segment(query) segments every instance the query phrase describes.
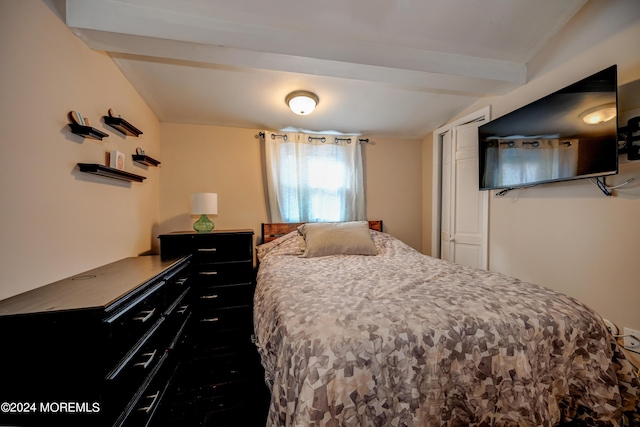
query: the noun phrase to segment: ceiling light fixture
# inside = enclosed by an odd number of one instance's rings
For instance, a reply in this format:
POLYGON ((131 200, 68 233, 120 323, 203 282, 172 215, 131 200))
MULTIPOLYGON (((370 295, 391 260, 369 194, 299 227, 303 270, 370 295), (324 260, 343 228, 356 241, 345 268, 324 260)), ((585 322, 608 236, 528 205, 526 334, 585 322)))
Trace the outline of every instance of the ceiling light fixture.
POLYGON ((617 113, 616 105, 614 102, 609 104, 602 105, 588 110, 582 113, 582 119, 585 123, 590 124, 597 124, 601 123, 606 122, 616 117, 617 113))
POLYGON ((285 101, 288 106, 295 114, 302 115, 307 115, 311 113, 315 108, 319 101, 318 96, 311 92, 307 91, 294 91, 286 96, 285 101))

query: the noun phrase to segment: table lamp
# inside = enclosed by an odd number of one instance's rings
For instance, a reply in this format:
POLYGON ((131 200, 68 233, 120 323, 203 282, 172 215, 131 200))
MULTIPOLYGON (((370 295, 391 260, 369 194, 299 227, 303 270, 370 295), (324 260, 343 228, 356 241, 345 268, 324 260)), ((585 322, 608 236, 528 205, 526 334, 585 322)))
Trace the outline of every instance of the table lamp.
POLYGON ((200 233, 203 232, 211 232, 216 225, 206 216, 210 214, 213 215, 217 214, 217 193, 193 193, 191 196, 191 215, 200 215, 200 217, 193 225, 194 230, 200 233))

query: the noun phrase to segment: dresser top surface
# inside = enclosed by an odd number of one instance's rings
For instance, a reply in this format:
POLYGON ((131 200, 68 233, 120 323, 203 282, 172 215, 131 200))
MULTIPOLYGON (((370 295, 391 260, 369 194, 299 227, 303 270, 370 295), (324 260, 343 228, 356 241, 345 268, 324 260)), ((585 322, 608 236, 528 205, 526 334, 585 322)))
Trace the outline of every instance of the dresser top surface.
POLYGON ((0 301, 0 316, 18 315, 62 311, 94 309, 104 309, 158 276, 164 271, 179 263, 181 260, 170 260, 164 261, 157 255, 126 258, 73 276, 11 297, 0 301))
POLYGON ((185 235, 204 236, 213 235, 236 234, 254 234, 254 231, 250 229, 234 229, 230 230, 213 230, 209 232, 197 232, 193 230, 189 231, 177 231, 165 233, 162 234, 158 237, 177 235, 185 235))

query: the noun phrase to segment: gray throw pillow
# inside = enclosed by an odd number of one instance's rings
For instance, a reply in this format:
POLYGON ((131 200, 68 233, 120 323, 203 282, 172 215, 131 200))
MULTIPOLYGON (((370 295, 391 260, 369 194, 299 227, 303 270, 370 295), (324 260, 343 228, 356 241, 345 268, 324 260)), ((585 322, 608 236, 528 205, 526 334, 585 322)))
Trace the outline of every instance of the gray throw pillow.
POLYGON ((341 254, 352 255, 377 255, 377 250, 371 238, 367 221, 355 221, 351 222, 323 223, 305 223, 297 228, 304 238, 306 246, 305 250, 302 256, 307 258, 341 254))

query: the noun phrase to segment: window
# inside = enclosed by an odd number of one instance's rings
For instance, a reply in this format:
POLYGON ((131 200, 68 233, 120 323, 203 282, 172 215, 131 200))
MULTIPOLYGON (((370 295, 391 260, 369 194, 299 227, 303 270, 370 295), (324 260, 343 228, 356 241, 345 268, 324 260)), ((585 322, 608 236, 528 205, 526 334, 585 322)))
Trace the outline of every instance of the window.
POLYGON ((265 137, 265 147, 267 174, 271 220, 275 222, 316 222, 361 220, 366 219, 364 201, 361 152, 357 137, 335 142, 333 137, 327 137, 324 143, 313 137, 309 140, 310 135, 297 133, 277 134, 266 132, 265 137))
POLYGON ((561 142, 557 139, 540 138, 533 140, 516 139, 498 142, 499 146, 490 148, 487 155, 488 161, 497 162, 500 167, 492 167, 493 173, 491 177, 497 185, 506 187, 526 183, 542 182, 562 178, 571 177, 577 175, 579 140, 565 140, 561 142))

